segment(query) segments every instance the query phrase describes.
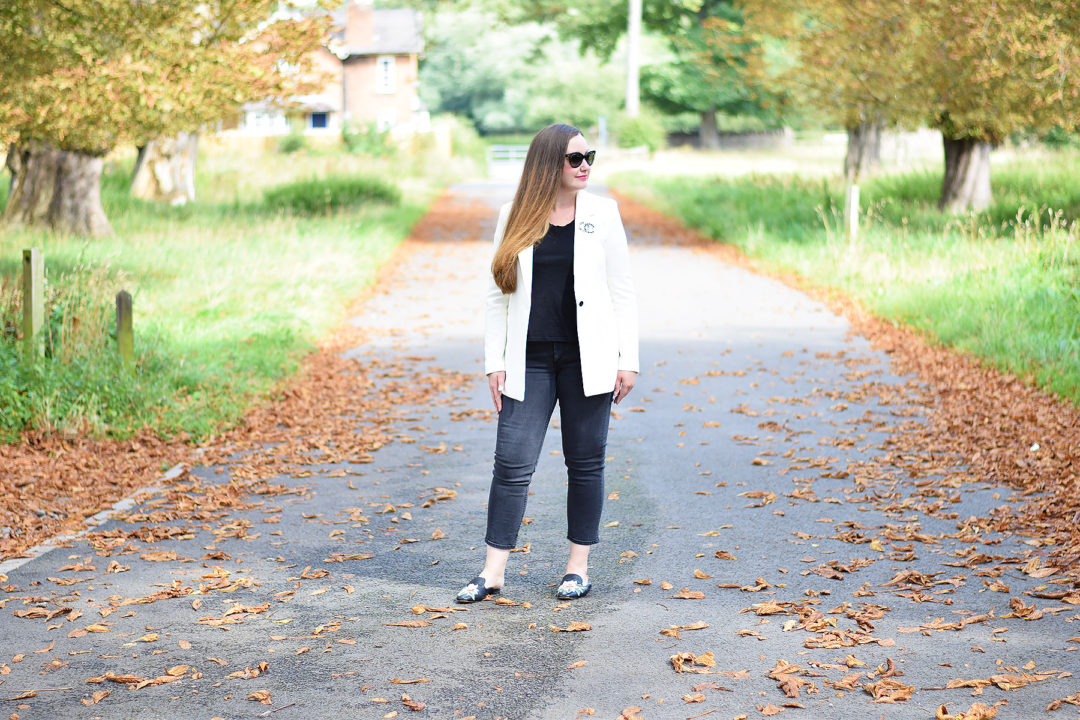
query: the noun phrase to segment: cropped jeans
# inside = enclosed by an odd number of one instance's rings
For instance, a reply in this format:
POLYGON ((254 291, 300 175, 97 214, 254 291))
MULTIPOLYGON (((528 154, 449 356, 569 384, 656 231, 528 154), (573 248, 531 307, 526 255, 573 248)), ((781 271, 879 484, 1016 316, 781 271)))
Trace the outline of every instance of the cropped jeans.
POLYGON ((526 347, 525 399, 520 401, 504 396, 498 424, 493 475, 488 501, 486 542, 491 548, 514 549, 525 510, 529 487, 556 402, 560 405, 562 443, 568 481, 567 502, 567 538, 574 544, 591 545, 599 542, 598 532, 604 496, 604 467, 612 393, 584 396, 579 350, 576 342, 529 342, 526 347))

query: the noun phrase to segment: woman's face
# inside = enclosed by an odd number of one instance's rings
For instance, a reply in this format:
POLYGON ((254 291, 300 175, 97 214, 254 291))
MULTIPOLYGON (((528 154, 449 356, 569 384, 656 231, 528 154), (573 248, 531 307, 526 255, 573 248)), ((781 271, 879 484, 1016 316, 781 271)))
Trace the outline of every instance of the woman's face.
MULTIPOLYGON (((571 167, 569 161, 564 157, 560 184, 563 191, 576 192, 586 187, 591 169, 589 163, 585 160, 576 168, 571 167)), ((571 138, 565 151, 566 154, 577 152, 584 153, 588 151, 588 145, 584 137, 579 134, 571 138)))

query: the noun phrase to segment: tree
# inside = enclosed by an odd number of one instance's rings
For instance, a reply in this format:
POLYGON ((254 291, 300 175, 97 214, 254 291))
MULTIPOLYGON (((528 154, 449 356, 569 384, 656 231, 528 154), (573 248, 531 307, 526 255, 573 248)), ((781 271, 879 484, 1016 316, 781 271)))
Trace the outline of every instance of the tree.
MULTIPOLYGON (((718 111, 767 115, 766 106, 774 99, 761 81, 751 88, 746 81, 747 77, 762 78, 763 74, 749 74, 763 59, 763 50, 756 41, 741 32, 742 13, 731 0, 650 0, 642 6, 642 25, 665 40, 670 56, 663 61, 644 66, 641 73, 643 95, 666 112, 694 112, 700 114, 703 144, 718 145, 715 117, 718 111)), ((541 3, 515 3, 505 0, 501 12, 512 22, 527 20, 554 23, 563 37, 572 38, 602 59, 610 59, 628 26, 628 0, 553 0, 541 3)))
POLYGON ((536 129, 552 122, 568 122, 584 127, 592 126, 599 116, 612 113, 621 101, 620 75, 617 68, 602 64, 588 53, 579 53, 576 41, 559 41, 552 29, 530 22, 499 28, 499 32, 477 33, 476 28, 498 26, 498 18, 482 10, 471 9, 460 12, 443 11, 427 24, 427 48, 420 69, 420 92, 425 103, 435 111, 456 113, 469 118, 481 132, 495 132, 536 129))
POLYGON ((745 3, 749 33, 782 38, 792 59, 778 81, 802 103, 812 105, 843 126, 849 136, 844 166, 846 178, 852 182, 879 164, 882 128, 895 126, 912 113, 896 99, 918 96, 920 89, 910 45, 913 34, 906 0, 869 0, 858 5, 831 0, 767 0, 763 2, 745 3))
POLYGON ((1080 116, 1080 51, 1075 40, 1080 34, 1080 6, 1067 0, 865 0, 857 4, 833 0, 764 0, 744 5, 756 32, 779 32, 788 38, 799 61, 786 76, 806 91, 806 97, 844 123, 850 139, 847 165, 857 173, 866 154, 858 144, 860 136, 872 142, 875 135, 867 126, 924 124, 942 130, 945 166, 940 206, 948 211, 981 210, 991 203, 989 149, 1019 130, 1047 131, 1050 127, 1075 125, 1080 116))
POLYGON ((328 17, 271 19, 279 0, 172 0, 163 3, 138 0, 22 0, 0 6, 0 91, 0 133, 8 143, 7 165, 12 174, 11 193, 3 216, 8 223, 36 225, 93 236, 112 232, 100 203, 100 177, 103 157, 118 144, 145 145, 150 140, 197 127, 217 119, 250 98, 284 99, 293 94, 308 65, 307 53, 325 39, 328 17))
POLYGON ((651 64, 644 71, 644 93, 657 108, 669 113, 694 112, 700 116, 699 138, 703 147, 717 148, 721 145, 716 120, 717 113, 750 116, 776 122, 784 102, 782 95, 772 90, 767 79, 765 47, 761 40, 744 32, 744 19, 741 11, 728 1, 701 3, 696 19, 668 37, 674 55, 669 61, 651 64))
POLYGON ((947 211, 981 210, 991 203, 989 152, 1014 132, 1024 130, 1044 132, 1055 126, 1075 124, 1080 117, 1080 6, 1069 0, 920 0, 923 27, 915 61, 922 68, 928 102, 926 109, 929 123, 943 132, 945 168, 940 206, 947 211))

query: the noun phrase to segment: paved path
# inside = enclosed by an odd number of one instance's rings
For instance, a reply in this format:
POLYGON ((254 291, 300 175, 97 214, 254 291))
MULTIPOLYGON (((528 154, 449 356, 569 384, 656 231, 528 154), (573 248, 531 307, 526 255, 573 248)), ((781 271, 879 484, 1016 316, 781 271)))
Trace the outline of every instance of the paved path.
MULTIPOLYGON (((102 556, 80 539, 8 571, 0 621, 0 696, 10 717, 29 718, 349 718, 692 718, 931 718, 943 702, 952 713, 1004 700, 998 718, 1038 718, 1052 701, 1076 693, 1078 611, 1067 602, 1024 595, 1029 589, 1070 590, 1039 573, 1037 543, 965 530, 963 520, 1006 502, 1008 491, 974 484, 956 487, 891 473, 879 446, 898 438, 887 428, 919 419, 919 409, 904 402, 885 358, 820 304, 786 286, 722 263, 712 251, 674 244, 629 226, 640 301, 643 371, 636 391, 613 415, 602 542, 591 557, 595 591, 582 601, 562 605, 551 597, 565 560, 563 483, 557 431, 549 436, 520 539, 529 551, 513 554, 503 601, 453 608, 453 593, 479 569, 494 427, 482 373, 480 304, 494 210, 483 224, 429 237, 397 267, 388 291, 374 296, 357 319, 375 338, 355 354, 400 364, 403 375, 434 366, 475 375, 475 381, 424 406, 399 408, 391 441, 366 464, 323 465, 311 477, 275 479, 282 486, 255 506, 178 522, 144 513, 133 523, 114 519, 99 532, 146 527, 141 540, 102 556), (110 682, 108 674, 133 676, 130 683, 110 682), (270 706, 248 698, 267 691, 270 706), (131 570, 109 573, 111 561, 131 570)), ((453 188, 453 202, 496 207, 510 192, 505 186, 476 184, 453 188)), ((193 471, 208 483, 226 482, 218 466, 193 471)), ((1074 705, 1049 716, 1077 717, 1074 705)))

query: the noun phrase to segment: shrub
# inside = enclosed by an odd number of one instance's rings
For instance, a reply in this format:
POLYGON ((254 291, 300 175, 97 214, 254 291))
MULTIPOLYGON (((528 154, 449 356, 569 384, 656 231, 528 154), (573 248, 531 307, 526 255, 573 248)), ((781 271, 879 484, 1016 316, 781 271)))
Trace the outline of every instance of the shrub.
POLYGON ((392 156, 395 152, 395 148, 390 141, 389 132, 385 130, 380 131, 374 123, 369 123, 363 126, 346 125, 342 131, 342 140, 347 150, 353 154, 361 154, 381 157, 392 156))
POLYGON ((637 117, 632 118, 625 115, 618 116, 615 120, 613 130, 617 145, 622 148, 647 147, 651 154, 664 145, 666 137, 665 129, 657 117, 650 113, 644 112, 637 117))
POLYGON ((288 134, 280 138, 277 143, 278 151, 284 154, 291 154, 305 148, 307 144, 306 137, 300 132, 295 129, 288 134))
POLYGON ((315 178, 279 185, 264 191, 264 200, 268 206, 303 214, 327 213, 336 210, 358 207, 370 203, 398 205, 402 197, 399 188, 378 178, 367 176, 332 176, 323 178, 315 178))

